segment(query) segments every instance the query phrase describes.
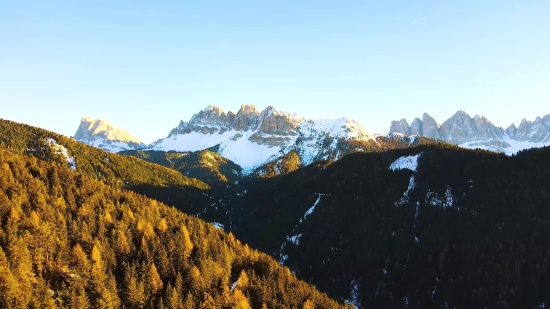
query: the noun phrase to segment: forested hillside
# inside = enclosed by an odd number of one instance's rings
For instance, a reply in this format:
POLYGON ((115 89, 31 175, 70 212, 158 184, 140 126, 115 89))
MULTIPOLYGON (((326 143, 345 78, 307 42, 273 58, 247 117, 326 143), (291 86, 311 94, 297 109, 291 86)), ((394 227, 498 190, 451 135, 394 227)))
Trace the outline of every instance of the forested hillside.
POLYGON ((7 120, 0 119, 0 148, 7 149, 15 153, 31 155, 38 158, 62 162, 71 161, 67 165, 72 164, 77 171, 89 177, 101 180, 107 184, 119 187, 137 185, 150 185, 163 187, 168 186, 187 186, 202 189, 209 188, 206 184, 199 180, 187 177, 171 169, 147 162, 139 159, 107 152, 97 148, 80 143, 72 139, 53 132, 7 120))
POLYGON ((240 192, 224 201, 229 211, 229 228, 239 237, 253 246, 278 258, 304 279, 334 297, 353 300, 365 308, 533 308, 550 301, 550 210, 550 148, 528 150, 512 157, 485 151, 464 150, 457 147, 440 145, 419 147, 381 153, 351 154, 336 162, 321 162, 286 175, 269 179, 246 179, 239 183, 240 192), (389 169, 392 164, 410 162, 410 167, 389 169))
POLYGON ((48 162, 0 149, 0 308, 7 308, 216 308, 338 308, 342 307, 293 275, 269 256, 252 249, 210 224, 143 196, 116 188, 72 171, 65 163, 48 162))
POLYGON ((240 179, 242 170, 240 166, 215 152, 210 150, 205 150, 194 152, 184 152, 168 151, 168 152, 153 150, 132 150, 119 152, 119 154, 136 157, 150 162, 165 166, 180 172, 186 176, 196 178, 211 184, 217 182, 233 182, 240 179))

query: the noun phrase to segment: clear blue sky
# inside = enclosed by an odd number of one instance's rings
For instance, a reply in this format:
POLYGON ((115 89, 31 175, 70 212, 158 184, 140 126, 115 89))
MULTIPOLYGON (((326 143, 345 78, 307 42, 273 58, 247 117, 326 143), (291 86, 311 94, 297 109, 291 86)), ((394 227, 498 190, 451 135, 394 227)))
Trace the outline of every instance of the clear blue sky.
POLYGON ((74 134, 82 116, 107 119, 146 142, 165 136, 181 119, 186 120, 207 105, 216 105, 226 110, 237 110, 241 104, 255 104, 260 110, 270 105, 308 117, 347 117, 357 119, 372 133, 387 133, 391 120, 405 118, 410 120, 426 111, 441 123, 459 109, 473 115, 484 115, 500 126, 550 113, 550 1, 469 0, 437 1, 266 1, 22 1, 3 1, 0 7, 0 117, 49 129, 69 136, 74 134))

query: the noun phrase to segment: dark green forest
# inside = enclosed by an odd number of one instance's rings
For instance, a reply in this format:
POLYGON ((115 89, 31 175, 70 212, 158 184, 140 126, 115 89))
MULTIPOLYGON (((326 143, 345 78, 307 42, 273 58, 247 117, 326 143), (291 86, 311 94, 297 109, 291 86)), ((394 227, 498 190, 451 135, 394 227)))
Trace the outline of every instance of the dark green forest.
POLYGON ((528 150, 511 157, 486 151, 471 151, 448 145, 437 145, 390 151, 385 153, 351 154, 336 162, 320 162, 286 175, 269 179, 246 179, 240 182, 242 194, 227 200, 231 230, 236 236, 261 250, 279 258, 302 278, 334 297, 349 300, 354 289, 364 308, 421 308, 533 308, 550 300, 550 195, 550 148, 528 150), (417 171, 403 170, 392 171, 388 167, 399 157, 420 154, 417 171), (410 184, 410 176, 414 176, 414 187, 408 190, 408 199, 402 200, 410 184), (305 218, 307 211, 317 202, 315 210, 305 218))

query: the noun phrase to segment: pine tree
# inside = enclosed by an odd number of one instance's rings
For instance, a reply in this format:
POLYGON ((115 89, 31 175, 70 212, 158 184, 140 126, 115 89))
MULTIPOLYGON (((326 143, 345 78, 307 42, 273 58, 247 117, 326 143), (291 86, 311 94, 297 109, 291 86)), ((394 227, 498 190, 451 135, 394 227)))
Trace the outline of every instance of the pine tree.
POLYGON ((152 294, 158 294, 163 288, 163 283, 157 271, 157 269, 154 263, 152 263, 149 269, 148 276, 149 280, 148 284, 151 290, 152 294))
POLYGON ((16 303, 16 296, 18 289, 18 284, 13 275, 10 269, 10 265, 4 252, 0 246, 0 304, 4 304, 5 308, 11 308, 15 307, 16 303))
POLYGON ((237 288, 237 289, 234 290, 234 297, 235 305, 232 307, 235 309, 251 309, 251 307, 247 298, 246 298, 241 290, 237 288))
POLYGON ((311 300, 310 301, 309 299, 305 301, 302 308, 305 309, 315 309, 315 307, 311 300))
POLYGON ((88 296, 85 291, 82 285, 76 282, 74 284, 70 286, 70 291, 68 303, 68 308, 79 308, 86 309, 90 308, 90 302, 88 296))
POLYGON ((170 283, 169 283, 166 289, 164 299, 166 300, 165 303, 166 308, 171 309, 179 309, 184 308, 182 303, 181 298, 178 294, 175 287, 172 287, 170 283))
POLYGON ((241 288, 246 288, 249 284, 249 279, 245 271, 243 270, 242 270, 237 281, 237 287, 241 288))
POLYGON ((26 306, 32 298, 32 290, 31 279, 34 275, 32 269, 32 262, 30 254, 26 244, 20 236, 16 242, 10 245, 10 263, 12 266, 12 272, 16 281, 18 282, 18 292, 17 297, 19 306, 26 306))
POLYGON ((127 238, 124 232, 118 229, 117 234, 115 249, 115 253, 116 252, 121 255, 125 256, 129 254, 130 252, 130 246, 127 238))
POLYGON ((145 290, 143 282, 134 276, 132 276, 126 280, 126 298, 127 302, 131 304, 134 307, 138 308, 142 308, 145 304, 146 299, 145 298, 145 290))

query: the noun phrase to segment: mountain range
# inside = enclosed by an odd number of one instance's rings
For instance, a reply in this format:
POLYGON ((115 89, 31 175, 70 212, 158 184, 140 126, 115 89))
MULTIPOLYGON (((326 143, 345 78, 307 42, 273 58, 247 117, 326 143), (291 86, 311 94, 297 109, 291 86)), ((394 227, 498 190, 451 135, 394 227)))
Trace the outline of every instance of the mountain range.
POLYGON ((550 145, 550 114, 543 117, 538 117, 533 121, 528 121, 524 118, 517 128, 513 123, 505 129, 495 126, 490 120, 483 116, 476 115, 473 118, 463 111, 459 111, 439 125, 430 115, 424 113, 422 119, 415 118, 410 125, 405 118, 398 121, 392 121, 390 128, 390 133, 399 133, 407 135, 413 135, 424 136, 429 138, 440 139, 460 146, 466 148, 478 148, 505 153, 509 155, 514 154, 521 150, 550 145))
POLYGON ((74 139, 110 151, 114 151, 144 149, 162 151, 192 152, 210 149, 241 166, 244 174, 261 173, 258 169, 267 163, 274 162, 292 152, 298 154, 299 166, 305 166, 317 161, 331 159, 336 160, 349 153, 379 151, 397 147, 391 143, 400 143, 399 147, 406 147, 426 142, 426 140, 392 135, 384 136, 368 133, 359 122, 347 118, 335 119, 308 119, 295 114, 280 111, 271 106, 260 112, 253 105, 242 105, 238 112, 225 112, 216 106, 209 106, 195 114, 188 122, 181 121, 168 135, 146 146, 136 139, 132 139, 130 134, 109 124, 103 120, 97 120, 93 123, 87 118, 83 118, 74 139))
POLYGON ((459 111, 441 124, 425 112, 422 119, 415 118, 410 125, 406 119, 392 121, 388 135, 383 135, 370 133, 358 122, 348 118, 332 119, 309 119, 296 114, 280 111, 271 106, 261 111, 257 110, 254 105, 242 105, 237 112, 225 112, 217 106, 209 106, 195 114, 186 122, 182 120, 165 138, 161 138, 150 144, 146 145, 122 129, 115 127, 106 120, 84 117, 73 139, 112 152, 142 149, 161 151, 193 152, 209 149, 232 161, 243 169, 243 173, 261 175, 268 172, 262 167, 271 162, 276 172, 276 163, 285 161, 291 153, 295 153, 294 161, 297 166, 305 166, 317 161, 329 159, 337 160, 347 154, 360 151, 367 152, 385 150, 395 148, 387 145, 388 139, 406 139, 411 145, 415 143, 417 136, 448 142, 466 148, 479 148, 511 155, 525 149, 550 145, 550 115, 538 117, 533 121, 524 120, 516 127, 513 123, 505 129, 496 126, 484 116, 471 117, 463 111, 459 111))

